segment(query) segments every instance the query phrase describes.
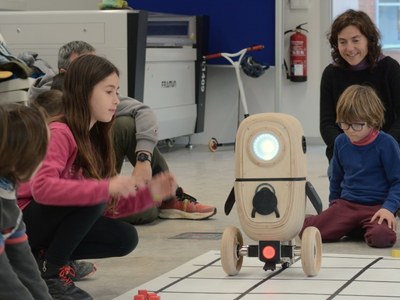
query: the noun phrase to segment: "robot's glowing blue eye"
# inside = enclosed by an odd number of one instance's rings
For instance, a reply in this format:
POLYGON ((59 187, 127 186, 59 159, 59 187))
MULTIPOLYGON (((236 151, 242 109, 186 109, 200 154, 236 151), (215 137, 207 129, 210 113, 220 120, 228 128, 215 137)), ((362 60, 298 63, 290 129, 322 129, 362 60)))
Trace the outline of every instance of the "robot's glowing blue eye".
POLYGON ((279 152, 280 146, 278 139, 272 134, 270 133, 263 133, 256 136, 256 137, 253 141, 252 149, 255 156, 259 159, 265 161, 269 161, 275 158, 279 152))

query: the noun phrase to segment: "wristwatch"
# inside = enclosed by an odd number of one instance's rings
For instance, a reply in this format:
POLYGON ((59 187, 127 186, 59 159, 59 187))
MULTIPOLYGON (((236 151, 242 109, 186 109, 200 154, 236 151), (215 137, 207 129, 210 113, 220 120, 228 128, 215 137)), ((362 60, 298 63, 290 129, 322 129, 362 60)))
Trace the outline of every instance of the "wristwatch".
POLYGON ((141 153, 138 153, 137 157, 137 161, 143 162, 148 161, 151 163, 151 156, 148 154, 143 152, 139 152, 141 153))

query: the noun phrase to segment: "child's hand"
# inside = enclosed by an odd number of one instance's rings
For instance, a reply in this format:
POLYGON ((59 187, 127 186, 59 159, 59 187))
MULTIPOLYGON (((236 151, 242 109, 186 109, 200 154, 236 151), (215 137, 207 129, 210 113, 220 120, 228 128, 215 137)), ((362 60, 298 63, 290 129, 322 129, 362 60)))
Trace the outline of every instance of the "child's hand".
POLYGON ((371 219, 371 223, 372 222, 378 219, 378 224, 382 224, 383 221, 386 220, 389 228, 390 228, 394 231, 396 231, 397 226, 396 221, 396 219, 393 213, 392 213, 388 210, 384 208, 382 208, 378 210, 371 219))
POLYGON ((136 193, 137 188, 136 184, 136 180, 134 177, 130 176, 120 176, 120 175, 111 178, 109 184, 109 194, 114 197, 118 197, 123 196, 121 197, 134 196, 136 193))
POLYGON ((152 195, 154 200, 160 202, 165 199, 170 198, 175 196, 177 187, 176 179, 175 178, 171 173, 167 172, 163 172, 158 174, 154 176, 150 183, 150 191, 152 195))
POLYGON ((137 161, 132 173, 132 177, 135 177, 138 187, 141 188, 147 185, 148 185, 152 178, 152 171, 151 164, 146 161, 147 162, 141 162, 137 161))

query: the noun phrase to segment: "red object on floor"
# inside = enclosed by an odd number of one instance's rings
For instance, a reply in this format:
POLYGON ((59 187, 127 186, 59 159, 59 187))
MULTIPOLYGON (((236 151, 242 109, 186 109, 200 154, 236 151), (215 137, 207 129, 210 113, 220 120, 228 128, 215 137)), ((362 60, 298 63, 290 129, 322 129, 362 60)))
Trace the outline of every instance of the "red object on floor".
POLYGON ((160 300, 161 298, 157 294, 153 292, 149 292, 146 290, 138 290, 138 294, 136 295, 134 295, 134 299, 132 300, 160 300))

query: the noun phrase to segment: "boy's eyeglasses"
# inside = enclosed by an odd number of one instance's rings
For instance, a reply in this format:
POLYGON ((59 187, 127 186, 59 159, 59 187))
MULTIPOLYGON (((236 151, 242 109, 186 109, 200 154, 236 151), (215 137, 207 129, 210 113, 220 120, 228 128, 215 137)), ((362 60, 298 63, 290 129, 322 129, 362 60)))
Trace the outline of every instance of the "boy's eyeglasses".
POLYGON ((366 125, 366 123, 354 123, 350 124, 345 122, 338 122, 337 125, 343 130, 347 130, 351 127, 354 131, 360 131, 362 130, 364 125, 366 125))

